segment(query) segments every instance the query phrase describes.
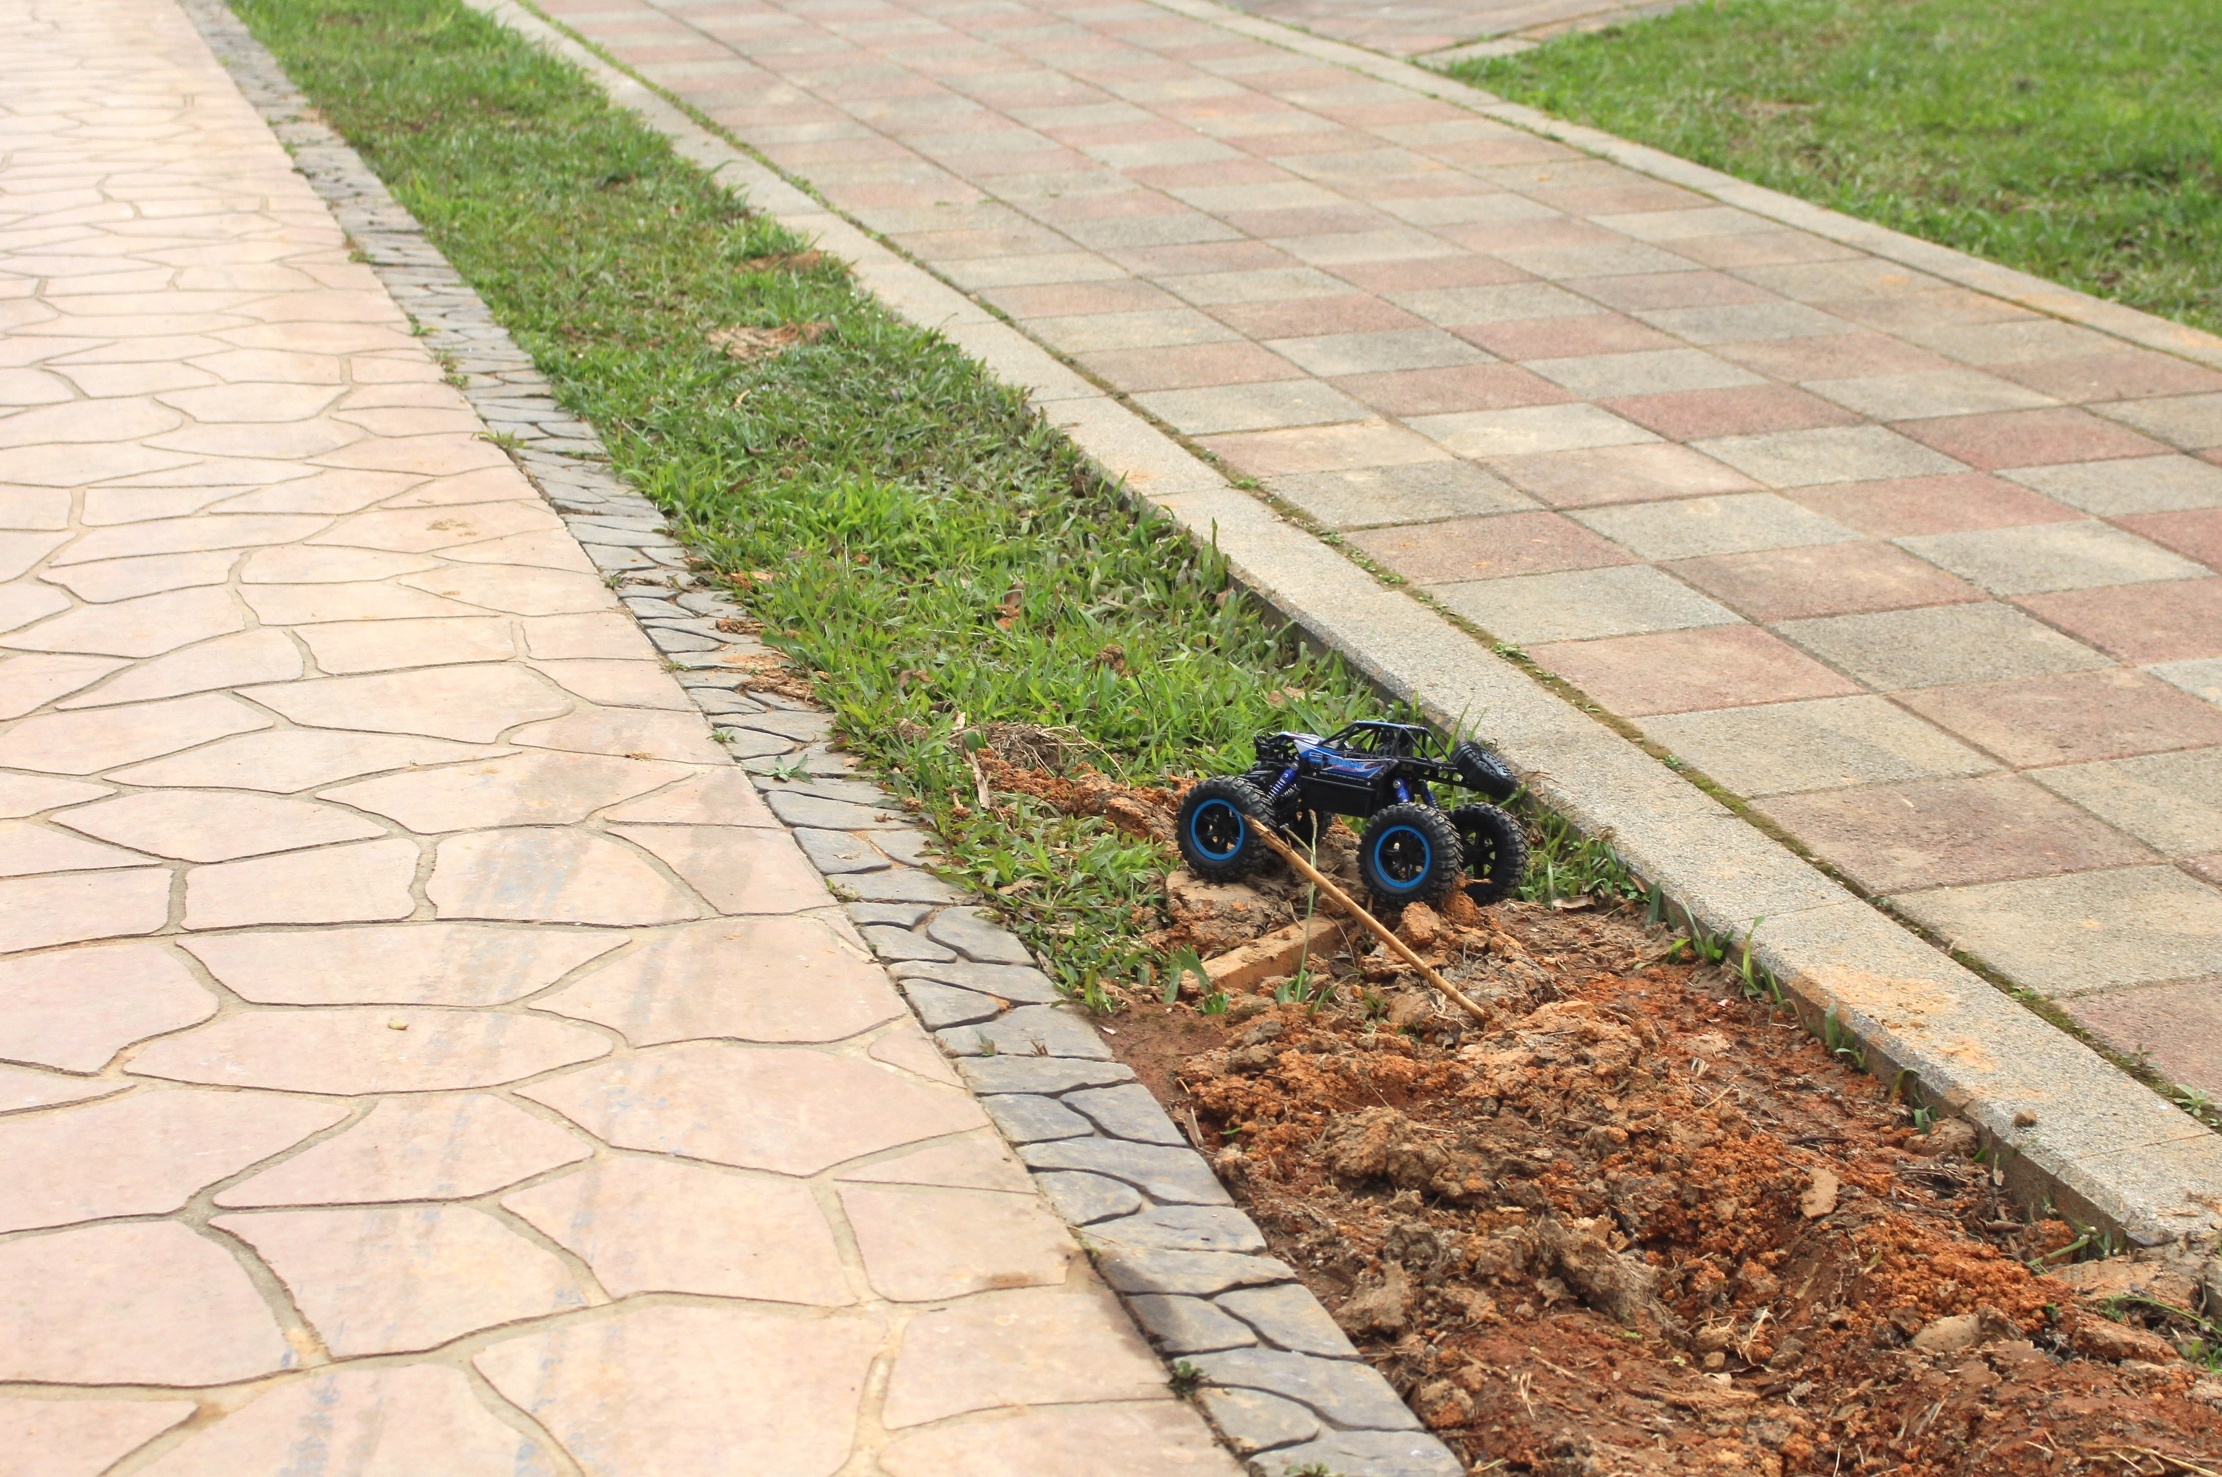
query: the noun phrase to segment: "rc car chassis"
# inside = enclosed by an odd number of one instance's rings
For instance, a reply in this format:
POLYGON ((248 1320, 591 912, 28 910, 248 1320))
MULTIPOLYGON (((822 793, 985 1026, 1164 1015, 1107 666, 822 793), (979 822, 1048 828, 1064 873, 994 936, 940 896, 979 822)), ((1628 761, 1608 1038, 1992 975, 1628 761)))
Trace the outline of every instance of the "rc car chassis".
POLYGON ((1361 875, 1374 898, 1391 905, 1441 900, 1465 873, 1467 894, 1482 905, 1502 899, 1519 883, 1527 858, 1526 840, 1517 822, 1495 803, 1468 804, 1446 811, 1438 805, 1430 784, 1456 785, 1502 803, 1518 789, 1519 781, 1497 756, 1476 742, 1459 742, 1446 758, 1430 757, 1434 736, 1423 726, 1360 720, 1326 737, 1285 731, 1257 737, 1257 762, 1243 774, 1201 780, 1184 796, 1176 822, 1178 845, 1191 872, 1212 881, 1233 881, 1260 867, 1272 854, 1256 833, 1267 826, 1308 847, 1333 815, 1364 818, 1358 856, 1361 875))

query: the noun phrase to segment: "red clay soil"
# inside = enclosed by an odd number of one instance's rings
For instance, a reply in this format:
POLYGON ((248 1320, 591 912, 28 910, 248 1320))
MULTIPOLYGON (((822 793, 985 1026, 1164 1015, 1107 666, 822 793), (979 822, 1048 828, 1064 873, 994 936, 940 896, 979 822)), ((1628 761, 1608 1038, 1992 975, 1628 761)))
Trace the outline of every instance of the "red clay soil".
MULTIPOLYGON (((1224 1014, 1133 995, 1110 1043, 1194 1135, 1272 1242, 1426 1421, 1479 1473, 1641 1477, 1704 1473, 2222 1474, 2222 1383, 2176 1349, 2196 1346, 2197 1262, 2065 1268, 2090 1289, 2130 1290, 2186 1309, 2180 1318, 2143 1303, 2079 1302, 2077 1287, 2024 1264, 2071 1247, 2076 1230, 2012 1206, 1957 1121, 1918 1133, 1913 1111, 1718 968, 1666 961, 1668 941, 1626 908, 1508 903, 1481 913, 1456 896, 1443 917, 1411 908, 1398 931, 1489 1012, 1477 1022, 1369 948, 1328 961, 1332 995, 1311 1005, 1238 995, 1224 1014)), ((1085 772, 1070 780, 989 760, 994 785, 1160 835, 1175 791, 1122 791, 1085 772)), ((1177 874, 1160 943, 1227 946, 1224 908, 1177 874)), ((1256 932, 1285 922, 1302 901, 1287 878, 1267 878, 1243 920, 1256 932)))

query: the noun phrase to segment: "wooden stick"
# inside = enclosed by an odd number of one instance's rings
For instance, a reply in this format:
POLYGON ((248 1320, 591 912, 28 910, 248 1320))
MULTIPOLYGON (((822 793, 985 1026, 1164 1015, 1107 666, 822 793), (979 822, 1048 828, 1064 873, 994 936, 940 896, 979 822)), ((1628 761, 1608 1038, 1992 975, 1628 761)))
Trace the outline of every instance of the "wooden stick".
POLYGON ((1271 830, 1253 821, 1260 836, 1273 851, 1320 891, 1331 902, 1352 916, 1429 983, 1459 1005, 1477 1020, 1485 1023, 1490 1019, 1487 1009, 1457 989, 1368 911, 1271 830))

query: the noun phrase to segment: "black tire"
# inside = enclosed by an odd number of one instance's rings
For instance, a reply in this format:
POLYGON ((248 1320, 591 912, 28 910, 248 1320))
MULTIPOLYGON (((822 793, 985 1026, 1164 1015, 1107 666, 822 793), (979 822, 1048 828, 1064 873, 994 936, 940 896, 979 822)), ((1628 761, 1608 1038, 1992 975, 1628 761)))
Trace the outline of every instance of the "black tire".
POLYGON ((1449 816, 1461 842, 1468 896, 1478 905, 1487 906, 1511 894, 1523 879, 1528 857, 1527 841, 1519 824, 1509 813, 1490 805, 1468 805, 1453 810, 1449 816))
POLYGON ((1457 881, 1463 859, 1463 847, 1449 818, 1433 806, 1404 802, 1382 808, 1369 819, 1362 833, 1359 850, 1360 870, 1369 891, 1384 904, 1397 905, 1416 901, 1432 903, 1441 899, 1457 881))
POLYGON ((1459 774, 1462 786, 1481 794, 1491 801, 1501 803, 1509 799, 1520 787, 1520 779, 1497 755, 1478 743, 1469 740, 1460 742, 1453 751, 1452 762, 1459 774))
POLYGON ((1241 777, 1218 777, 1200 781, 1185 794, 1176 817, 1176 841, 1185 862, 1195 875, 1213 882, 1235 882, 1258 868, 1272 854, 1258 833, 1273 823, 1266 797, 1253 785, 1241 777))

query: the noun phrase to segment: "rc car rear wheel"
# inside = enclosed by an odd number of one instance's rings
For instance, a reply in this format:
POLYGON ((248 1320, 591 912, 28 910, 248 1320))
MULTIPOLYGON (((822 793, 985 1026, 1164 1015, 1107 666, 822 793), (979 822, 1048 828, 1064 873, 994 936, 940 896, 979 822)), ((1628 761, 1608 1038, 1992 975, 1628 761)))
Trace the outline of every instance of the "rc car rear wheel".
POLYGON ((1521 883, 1529 850, 1520 824, 1508 813, 1491 805, 1469 805, 1452 810, 1449 818, 1461 841, 1468 896, 1478 905, 1487 906, 1509 895, 1521 883))
POLYGON ((1217 777, 1200 781, 1187 792, 1176 815, 1176 843, 1190 870, 1203 879, 1220 883, 1238 880, 1252 872, 1272 854, 1258 833, 1273 822, 1267 798, 1253 785, 1241 777, 1217 777))
POLYGON ((1368 889, 1380 901, 1393 905, 1419 901, 1433 903, 1447 893, 1457 878, 1464 855, 1458 834, 1442 811, 1416 802, 1390 805, 1374 813, 1362 833, 1359 850, 1360 870, 1368 889))

